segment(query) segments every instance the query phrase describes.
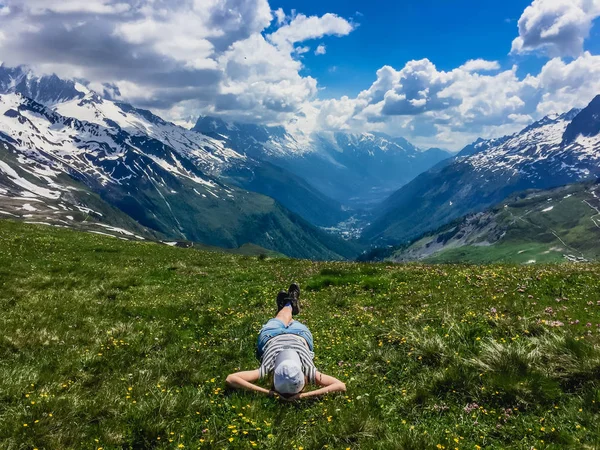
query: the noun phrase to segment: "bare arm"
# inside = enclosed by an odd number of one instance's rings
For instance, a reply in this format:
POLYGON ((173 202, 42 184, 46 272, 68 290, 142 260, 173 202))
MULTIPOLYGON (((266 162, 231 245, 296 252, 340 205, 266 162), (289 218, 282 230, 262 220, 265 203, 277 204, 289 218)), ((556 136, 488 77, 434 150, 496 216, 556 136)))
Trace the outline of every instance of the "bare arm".
POLYGON ((345 384, 341 381, 331 376, 322 373, 317 371, 315 380, 318 385, 322 387, 313 391, 303 392, 296 397, 301 399, 306 398, 314 397, 333 392, 345 392, 346 388, 345 384))
POLYGON ((239 388, 257 392, 269 395, 273 395, 274 393, 253 383, 259 379, 259 369, 248 371, 243 371, 231 374, 226 378, 226 384, 233 388, 239 388))

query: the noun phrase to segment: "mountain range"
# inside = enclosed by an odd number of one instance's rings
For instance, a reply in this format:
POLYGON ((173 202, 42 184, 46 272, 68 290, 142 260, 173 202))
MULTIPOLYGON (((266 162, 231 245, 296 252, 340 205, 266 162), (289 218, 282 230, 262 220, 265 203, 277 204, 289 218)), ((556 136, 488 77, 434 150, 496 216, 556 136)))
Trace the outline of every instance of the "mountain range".
MULTIPOLYGON (((202 117, 192 131, 164 120, 149 111, 104 98, 81 83, 52 76, 38 77, 24 69, 0 66, 0 141, 4 143, 1 156, 6 170, 0 170, 0 180, 5 191, 0 198, 4 210, 17 199, 37 196, 44 189, 61 199, 70 191, 82 190, 96 195, 95 199, 124 214, 138 225, 128 227, 148 230, 146 236, 160 236, 172 240, 185 240, 232 248, 251 243, 289 256, 322 259, 350 258, 359 251, 358 246, 319 228, 332 228, 356 214, 355 205, 370 201, 375 192, 400 186, 427 166, 420 155, 434 155, 430 165, 449 155, 442 151, 422 152, 404 141, 405 149, 392 142, 393 138, 337 134, 339 142, 346 138, 347 144, 334 161, 321 144, 322 136, 314 136, 301 147, 283 145, 294 138, 282 128, 227 123, 215 118, 202 117), (349 200, 355 194, 332 197, 310 182, 325 179, 319 174, 334 173, 324 185, 342 185, 341 177, 347 177, 346 184, 351 186, 353 174, 370 166, 376 167, 385 158, 404 172, 402 180, 387 184, 380 182, 376 169, 368 169, 361 179, 369 194, 354 203, 349 200), (198 129, 204 123, 219 124, 229 130, 228 136, 214 131, 198 129), (24 172, 37 188, 23 189, 24 172), (359 148, 368 144, 371 152, 366 158, 359 148), (278 144, 282 150, 277 158, 272 155, 278 144), (407 169, 410 160, 420 160, 419 164, 407 169), (260 142, 248 150, 244 142, 260 142)), ((5 213, 21 216, 13 210, 5 213)), ((87 208, 78 198, 79 206, 87 208)))
MULTIPOLYGON (((350 258, 355 252, 352 245, 315 227, 271 198, 222 182, 219 175, 225 168, 246 163, 247 158, 223 146, 221 142, 171 124, 148 112, 128 105, 110 101, 74 82, 55 83, 55 78, 30 80, 26 73, 9 84, 3 76, 4 91, 16 91, 0 95, 0 139, 11 146, 3 149, 12 154, 20 169, 37 178, 36 186, 51 192, 50 196, 61 197, 70 187, 60 183, 59 178, 65 174, 98 195, 105 202, 131 217, 135 222, 170 239, 186 240, 232 248, 251 243, 295 257, 326 259, 350 258), (46 90, 24 90, 49 101, 47 106, 17 92, 28 86, 46 86, 46 90)), ((23 189, 23 182, 13 166, 13 172, 2 170, 4 185, 20 186, 8 192, 10 198, 39 196, 40 189, 23 189)))
POLYGON ((404 139, 379 133, 314 132, 308 135, 282 127, 230 122, 218 117, 200 116, 192 130, 173 124, 146 110, 106 98, 76 80, 63 80, 54 75, 39 77, 25 69, 0 66, 0 215, 72 227, 76 221, 81 229, 111 227, 123 238, 188 241, 234 249, 249 244, 294 257, 320 259, 346 259, 375 246, 404 245, 465 216, 487 210, 515 193, 532 189, 547 189, 600 177, 600 95, 584 109, 547 116, 510 136, 475 141, 454 156, 440 149, 421 150, 404 139))
POLYGON ((448 152, 435 148, 422 151, 403 138, 389 136, 382 133, 364 133, 314 132, 310 136, 289 134, 282 126, 271 127, 249 124, 231 123, 217 118, 204 116, 199 118, 193 130, 223 141, 229 147, 251 158, 269 161, 301 177, 326 195, 348 208, 357 209, 369 208, 378 203, 422 172, 452 155, 448 152))
POLYGON ((513 193, 530 189, 546 189, 600 177, 600 96, 596 96, 584 110, 575 109, 563 114, 547 116, 512 135, 488 140, 481 139, 465 148, 453 158, 439 164, 420 175, 394 193, 382 203, 374 213, 376 219, 364 230, 362 237, 367 241, 384 245, 407 243, 426 232, 436 229, 464 215, 484 210, 500 202, 513 193))

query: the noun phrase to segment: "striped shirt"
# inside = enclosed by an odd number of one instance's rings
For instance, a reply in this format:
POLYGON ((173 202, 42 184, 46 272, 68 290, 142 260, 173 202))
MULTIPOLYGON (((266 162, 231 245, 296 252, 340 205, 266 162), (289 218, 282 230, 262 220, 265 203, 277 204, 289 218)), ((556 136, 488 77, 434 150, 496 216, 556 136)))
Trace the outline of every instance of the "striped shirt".
POLYGON ((279 353, 285 349, 291 349, 296 351, 300 358, 303 372, 310 383, 314 383, 316 376, 316 368, 313 362, 314 357, 314 353, 310 351, 305 340, 299 336, 291 334, 283 334, 271 338, 267 343, 261 361, 261 365, 259 369, 259 374, 260 378, 264 378, 274 370, 275 361, 279 353))

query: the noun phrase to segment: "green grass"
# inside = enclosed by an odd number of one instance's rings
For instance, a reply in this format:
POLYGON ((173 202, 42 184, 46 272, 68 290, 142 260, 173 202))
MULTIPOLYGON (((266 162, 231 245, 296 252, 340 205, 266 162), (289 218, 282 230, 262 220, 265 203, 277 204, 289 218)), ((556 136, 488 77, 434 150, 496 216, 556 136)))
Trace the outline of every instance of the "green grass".
POLYGON ((258 448, 275 449, 354 449, 597 448, 600 444, 599 418, 600 396, 600 265, 464 266, 327 263, 235 255, 134 242, 0 220, 0 449, 258 448), (302 321, 310 327, 315 339, 317 368, 345 381, 349 392, 291 405, 251 393, 226 390, 223 379, 233 371, 257 367, 253 349, 260 326, 274 313, 276 292, 294 279, 304 287, 302 321))
MULTIPOLYGON (((527 191, 511 196, 483 214, 467 216, 415 241, 409 245, 391 251, 391 259, 399 260, 418 259, 428 263, 459 263, 478 264, 503 263, 556 263, 565 261, 564 255, 584 258, 590 261, 600 260, 600 228, 596 225, 598 201, 596 197, 597 182, 585 182, 543 191, 527 191)), ((385 250, 381 250, 382 255, 386 256, 385 250)))
POLYGON ((425 260, 428 263, 455 263, 458 261, 471 264, 486 264, 510 261, 515 264, 523 264, 532 261, 539 263, 559 263, 565 260, 562 251, 549 250, 553 247, 546 244, 531 242, 507 242, 489 246, 465 246, 442 251, 425 260))

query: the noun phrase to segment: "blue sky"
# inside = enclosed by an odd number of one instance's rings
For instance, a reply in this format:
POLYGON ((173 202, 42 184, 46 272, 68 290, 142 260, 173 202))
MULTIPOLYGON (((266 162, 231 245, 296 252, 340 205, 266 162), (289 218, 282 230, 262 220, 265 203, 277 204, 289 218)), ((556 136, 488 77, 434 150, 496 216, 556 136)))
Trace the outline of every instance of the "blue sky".
MULTIPOLYGON (((537 72, 548 58, 536 56, 525 57, 509 56, 510 44, 517 34, 517 21, 531 1, 431 0, 381 1, 303 0, 300 12, 307 15, 322 15, 328 12, 333 12, 345 18, 350 18, 360 25, 350 34, 342 38, 328 36, 322 39, 327 47, 326 57, 316 56, 312 53, 304 55, 305 73, 315 76, 326 90, 320 94, 324 97, 354 96, 373 82, 376 70, 386 64, 399 68, 411 60, 429 58, 440 70, 452 70, 470 59, 498 60, 504 68, 518 62, 520 66, 520 73, 537 72)), ((294 0, 280 0, 271 2, 273 9, 281 7, 287 14, 300 5, 294 0)))
POLYGON ((600 0, 407 0, 401 1, 313 0, 0 0, 0 62, 13 66, 25 64, 38 73, 87 80, 89 87, 111 98, 150 109, 172 121, 188 126, 200 115, 218 115, 228 120, 284 126, 307 143, 312 132, 382 132, 405 137, 419 146, 458 149, 481 136, 487 138, 513 133, 543 116, 585 106, 600 90, 600 0), (321 44, 325 50, 314 54, 321 44))

